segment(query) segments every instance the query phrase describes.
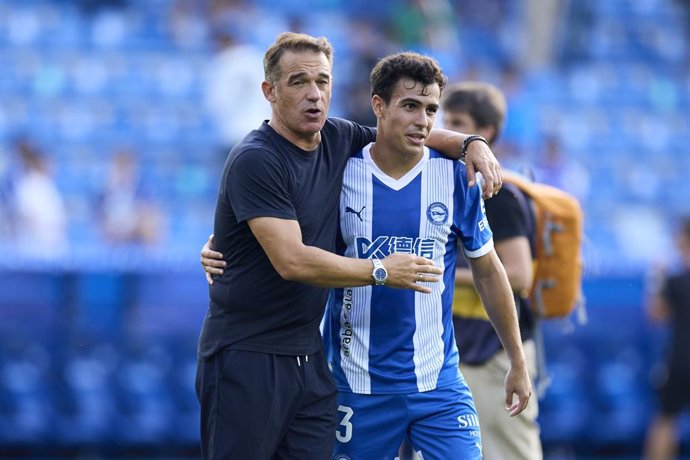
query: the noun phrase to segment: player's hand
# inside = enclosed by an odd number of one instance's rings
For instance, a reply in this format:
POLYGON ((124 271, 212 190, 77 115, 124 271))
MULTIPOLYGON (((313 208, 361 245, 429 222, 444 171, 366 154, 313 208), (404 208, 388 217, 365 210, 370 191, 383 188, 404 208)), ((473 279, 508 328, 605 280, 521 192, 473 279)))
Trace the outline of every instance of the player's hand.
POLYGON ((519 367, 511 366, 505 378, 505 408, 511 417, 515 416, 525 410, 532 394, 532 387, 528 372, 525 367, 519 367))
POLYGON ((213 250, 213 245, 214 235, 210 234, 208 241, 204 245, 200 253, 200 261, 205 273, 208 284, 213 285, 213 280, 212 275, 222 275, 225 267, 226 263, 223 259, 223 254, 213 250))
POLYGON ((467 179, 470 186, 474 186, 476 182, 476 173, 480 172, 483 178, 483 186, 482 193, 484 198, 487 199, 498 193, 502 185, 502 174, 500 164, 487 144, 480 141, 474 141, 469 144, 465 161, 467 169, 467 179))
POLYGON ((438 282, 443 271, 441 268, 435 266, 432 260, 410 254, 393 253, 381 261, 388 272, 388 278, 385 284, 390 287, 410 289, 423 293, 431 293, 431 287, 427 284, 438 282))

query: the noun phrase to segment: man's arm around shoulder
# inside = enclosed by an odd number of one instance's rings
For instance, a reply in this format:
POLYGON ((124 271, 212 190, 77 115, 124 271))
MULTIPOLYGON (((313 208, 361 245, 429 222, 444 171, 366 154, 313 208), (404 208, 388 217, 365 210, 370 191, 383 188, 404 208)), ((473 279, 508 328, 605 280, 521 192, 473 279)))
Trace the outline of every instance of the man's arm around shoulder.
MULTIPOLYGON (((372 272, 373 266, 371 260, 343 257, 315 247, 303 245, 301 230, 298 221, 268 217, 248 219, 248 225, 266 253, 274 268, 284 279, 324 287, 351 287, 364 286, 373 284, 372 272)), ((411 289, 424 293, 432 292, 428 286, 419 282, 437 282, 442 271, 428 259, 410 254, 392 254, 381 261, 388 272, 388 277, 385 284, 390 287, 411 289)))

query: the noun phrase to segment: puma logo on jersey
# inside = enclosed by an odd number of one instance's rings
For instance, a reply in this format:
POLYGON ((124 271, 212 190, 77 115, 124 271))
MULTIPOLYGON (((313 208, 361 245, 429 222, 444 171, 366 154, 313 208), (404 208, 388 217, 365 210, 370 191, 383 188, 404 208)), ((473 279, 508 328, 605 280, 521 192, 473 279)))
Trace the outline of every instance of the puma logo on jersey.
POLYGON ((350 213, 354 214, 358 217, 361 222, 363 222, 363 218, 362 218, 361 214, 366 207, 367 206, 363 206, 360 210, 361 211, 356 211, 352 208, 348 206, 346 206, 345 211, 345 213, 350 213))

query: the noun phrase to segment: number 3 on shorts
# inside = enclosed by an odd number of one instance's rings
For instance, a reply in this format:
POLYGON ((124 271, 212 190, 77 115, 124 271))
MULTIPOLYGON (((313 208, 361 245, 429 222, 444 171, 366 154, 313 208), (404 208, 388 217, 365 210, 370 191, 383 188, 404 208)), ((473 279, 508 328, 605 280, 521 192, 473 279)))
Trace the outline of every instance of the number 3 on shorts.
POLYGON ((349 406, 338 405, 338 411, 344 413, 344 415, 339 425, 344 427, 344 434, 340 432, 343 431, 340 427, 336 430, 336 437, 339 443, 346 443, 350 441, 352 437, 352 424, 350 423, 350 419, 353 415, 353 411, 349 406))

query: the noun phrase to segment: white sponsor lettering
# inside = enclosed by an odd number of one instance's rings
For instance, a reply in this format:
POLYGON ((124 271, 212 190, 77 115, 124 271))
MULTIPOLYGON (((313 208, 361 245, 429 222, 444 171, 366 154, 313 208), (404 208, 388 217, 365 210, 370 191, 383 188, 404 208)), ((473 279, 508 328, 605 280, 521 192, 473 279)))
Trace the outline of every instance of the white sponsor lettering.
POLYGON ((350 353, 350 345, 352 341, 353 332, 353 328, 350 320, 350 316, 352 308, 353 290, 352 288, 344 288, 342 317, 343 317, 341 333, 341 348, 345 357, 349 357, 350 353))
POLYGON ((467 414, 458 416, 459 428, 475 427, 479 427, 479 423, 478 418, 476 414, 467 414))

